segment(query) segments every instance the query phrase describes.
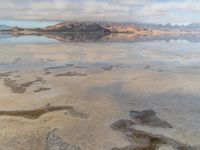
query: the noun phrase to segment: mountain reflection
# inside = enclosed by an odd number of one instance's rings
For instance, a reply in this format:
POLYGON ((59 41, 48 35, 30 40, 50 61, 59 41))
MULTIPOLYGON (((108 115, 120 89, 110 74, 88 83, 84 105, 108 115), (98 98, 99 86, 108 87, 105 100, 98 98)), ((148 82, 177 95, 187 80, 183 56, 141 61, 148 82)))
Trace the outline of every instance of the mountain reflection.
POLYGON ((185 41, 197 43, 200 42, 200 35, 196 34, 192 34, 176 35, 161 35, 157 36, 145 35, 140 35, 132 33, 131 34, 125 33, 120 33, 106 34, 108 35, 102 34, 75 34, 71 33, 67 34, 38 34, 30 35, 16 34, 4 33, 0 33, 0 41, 6 39, 12 38, 15 37, 15 38, 22 37, 30 37, 34 36, 36 38, 42 38, 40 37, 48 38, 50 41, 55 40, 58 42, 143 42, 162 41, 168 42, 172 40, 178 41, 176 40, 185 40, 185 41))

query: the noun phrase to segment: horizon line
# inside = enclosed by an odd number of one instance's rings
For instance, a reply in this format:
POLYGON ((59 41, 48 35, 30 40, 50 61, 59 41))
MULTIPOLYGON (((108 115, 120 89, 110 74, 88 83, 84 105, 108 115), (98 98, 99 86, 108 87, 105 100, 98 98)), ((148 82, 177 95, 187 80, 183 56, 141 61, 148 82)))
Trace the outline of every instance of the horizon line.
MULTIPOLYGON (((45 20, 37 19, 0 19, 0 21, 22 21, 27 22, 31 21, 40 22, 56 22, 60 23, 67 22, 87 22, 102 23, 125 23, 140 24, 145 24, 160 25, 165 25, 169 24, 173 26, 178 25, 180 26, 183 25, 187 26, 185 25, 196 24, 200 24, 200 22, 195 22, 187 23, 183 24, 185 23, 180 24, 176 23, 169 23, 171 22, 165 23, 158 23, 148 22, 144 22, 128 21, 115 21, 111 20, 113 21, 95 20, 58 20, 60 19, 56 20, 52 20, 44 19, 45 20)), ((0 24, 0 25, 4 25, 5 24, 0 24)))

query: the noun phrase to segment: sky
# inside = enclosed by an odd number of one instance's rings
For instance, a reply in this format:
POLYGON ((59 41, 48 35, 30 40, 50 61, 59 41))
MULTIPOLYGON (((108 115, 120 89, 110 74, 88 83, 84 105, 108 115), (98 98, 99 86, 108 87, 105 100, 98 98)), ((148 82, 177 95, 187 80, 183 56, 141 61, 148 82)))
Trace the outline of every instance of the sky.
POLYGON ((37 24, 41 26, 52 23, 58 21, 101 21, 124 22, 134 22, 147 23, 164 24, 168 23, 175 24, 187 24, 195 22, 200 22, 200 0, 0 0, 0 23, 15 24, 11 20, 22 20, 21 23, 17 23, 22 25, 21 26, 29 24, 29 26, 37 24), (28 23, 27 20, 32 20, 32 24, 28 23))

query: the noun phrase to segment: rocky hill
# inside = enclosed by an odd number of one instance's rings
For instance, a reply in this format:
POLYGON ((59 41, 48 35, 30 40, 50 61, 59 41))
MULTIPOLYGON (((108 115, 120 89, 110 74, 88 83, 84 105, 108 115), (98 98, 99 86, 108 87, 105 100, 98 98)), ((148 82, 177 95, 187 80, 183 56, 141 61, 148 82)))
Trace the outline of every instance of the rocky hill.
POLYGON ((125 33, 133 33, 144 32, 148 31, 143 28, 140 28, 140 27, 133 24, 129 24, 111 23, 100 23, 82 22, 72 22, 70 23, 61 23, 51 26, 47 26, 49 27, 44 28, 44 30, 52 32, 52 31, 61 32, 79 32, 84 33, 82 32, 89 33, 125 33))
POLYGON ((125 33, 144 34, 148 34, 148 32, 145 28, 141 28, 132 24, 128 24, 110 23, 102 23, 84 22, 65 22, 50 26, 43 28, 28 29, 20 28, 16 27, 11 29, 12 32, 16 34, 16 33, 21 34, 92 34, 102 34, 107 35, 113 33, 125 33))
POLYGON ((106 28, 101 25, 96 23, 84 22, 77 22, 73 23, 61 23, 51 26, 49 26, 43 29, 44 31, 53 32, 71 33, 110 33, 110 30, 106 28))

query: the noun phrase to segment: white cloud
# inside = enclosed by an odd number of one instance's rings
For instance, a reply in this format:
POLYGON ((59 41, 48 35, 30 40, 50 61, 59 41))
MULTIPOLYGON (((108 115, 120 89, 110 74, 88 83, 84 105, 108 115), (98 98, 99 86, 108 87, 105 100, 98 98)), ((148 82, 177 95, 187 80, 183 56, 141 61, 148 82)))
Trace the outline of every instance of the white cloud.
POLYGON ((0 19, 32 19, 43 20, 41 19, 50 20, 85 20, 118 21, 129 21, 163 23, 171 22, 172 23, 179 23, 200 22, 200 17, 196 17, 200 15, 200 0, 170 0, 166 1, 156 0, 8 0, 6 1, 0 1, 0 19))

